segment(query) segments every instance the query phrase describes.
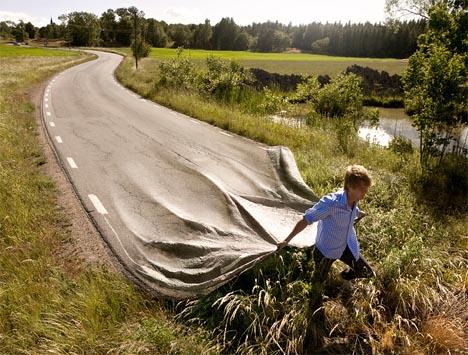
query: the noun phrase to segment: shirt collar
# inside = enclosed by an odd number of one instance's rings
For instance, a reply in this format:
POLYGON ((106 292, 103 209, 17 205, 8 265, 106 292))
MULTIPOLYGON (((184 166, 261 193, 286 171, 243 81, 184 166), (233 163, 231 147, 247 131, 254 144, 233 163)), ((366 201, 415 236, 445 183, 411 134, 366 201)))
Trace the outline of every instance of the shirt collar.
MULTIPOLYGON (((339 199, 338 199, 340 203, 346 207, 346 208, 350 210, 353 208, 348 205, 347 194, 346 190, 342 189, 340 192, 339 199)), ((354 203, 354 206, 356 206, 356 203, 354 203)))

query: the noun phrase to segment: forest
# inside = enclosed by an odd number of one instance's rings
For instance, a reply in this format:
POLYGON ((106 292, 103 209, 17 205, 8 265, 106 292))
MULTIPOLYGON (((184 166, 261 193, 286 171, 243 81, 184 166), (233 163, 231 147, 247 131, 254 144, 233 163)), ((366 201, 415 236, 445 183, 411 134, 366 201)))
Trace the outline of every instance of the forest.
MULTIPOLYGON (((357 57, 396 58, 407 58, 417 49, 417 37, 424 32, 426 24, 424 19, 399 22, 396 26, 379 23, 323 23, 314 22, 302 25, 283 24, 278 22, 253 23, 247 26, 239 26, 233 18, 225 17, 213 26, 208 19, 202 24, 171 24, 152 18, 145 18, 142 25, 142 34, 146 42, 153 47, 180 47, 198 49, 253 51, 262 52, 282 52, 289 50, 320 54, 357 57)), ((59 16, 59 24, 51 19, 49 25, 38 28, 31 23, 4 21, 0 23, 0 38, 5 39, 13 39, 18 42, 27 42, 32 39, 42 40, 46 46, 50 40, 62 40, 64 45, 83 46, 124 47, 131 44, 133 25, 131 14, 127 8, 119 8, 114 10, 109 9, 99 16, 86 12, 73 12, 59 16)))

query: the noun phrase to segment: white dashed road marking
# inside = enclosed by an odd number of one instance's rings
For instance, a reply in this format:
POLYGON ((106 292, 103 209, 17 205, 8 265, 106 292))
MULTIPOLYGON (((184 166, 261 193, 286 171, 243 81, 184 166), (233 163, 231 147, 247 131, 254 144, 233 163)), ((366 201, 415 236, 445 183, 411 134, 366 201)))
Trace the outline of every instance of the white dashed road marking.
POLYGON ((55 123, 53 122, 49 122, 49 124, 51 127, 55 127, 55 123))
POLYGON ((46 112, 47 116, 51 116, 51 113, 50 112, 46 112))
POLYGON ((56 141, 59 143, 63 143, 63 142, 60 136, 55 136, 56 141))
POLYGON ((87 196, 89 197, 89 198, 93 204, 96 210, 101 214, 108 214, 107 210, 105 208, 97 196, 93 194, 91 194, 87 196))
POLYGON ((220 133, 227 136, 231 137, 233 136, 229 134, 224 132, 218 132, 220 133))
POLYGON ((71 157, 67 157, 67 160, 71 168, 76 169, 78 168, 75 162, 71 157))
POLYGON ((201 123, 195 120, 191 119, 190 120, 190 121, 196 124, 200 124, 201 123))

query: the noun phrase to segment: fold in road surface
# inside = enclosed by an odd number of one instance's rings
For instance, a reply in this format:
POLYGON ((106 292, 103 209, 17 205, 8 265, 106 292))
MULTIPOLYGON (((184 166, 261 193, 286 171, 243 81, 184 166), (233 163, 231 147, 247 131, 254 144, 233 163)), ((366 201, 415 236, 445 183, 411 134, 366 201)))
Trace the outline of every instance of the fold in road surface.
MULTIPOLYGON (((66 70, 51 81, 44 93, 43 104, 43 115, 48 132, 57 153, 87 211, 92 217, 108 244, 128 271, 143 284, 159 295, 176 299, 191 298, 206 294, 252 266, 267 255, 275 252, 278 241, 283 240, 302 215, 317 199, 301 178, 291 153, 286 147, 269 147, 229 133, 146 100, 125 89, 114 80, 113 72, 122 59, 119 55, 96 52, 98 59, 66 70)), ((293 240, 295 245, 313 245, 315 236, 314 225, 293 240)))

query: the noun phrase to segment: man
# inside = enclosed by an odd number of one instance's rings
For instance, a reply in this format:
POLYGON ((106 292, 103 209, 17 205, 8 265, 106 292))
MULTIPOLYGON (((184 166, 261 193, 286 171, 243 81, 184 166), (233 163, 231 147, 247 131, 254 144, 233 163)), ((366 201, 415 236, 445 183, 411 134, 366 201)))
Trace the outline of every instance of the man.
POLYGON ((369 188, 372 184, 372 180, 368 172, 362 165, 352 165, 347 167, 345 175, 344 189, 325 196, 311 208, 305 212, 303 219, 299 221, 285 240, 278 245, 278 251, 283 248, 300 232, 308 225, 318 221, 317 236, 313 253, 315 268, 313 276, 314 281, 324 282, 334 261, 338 259, 347 264, 351 268, 341 273, 343 279, 348 280, 370 277, 375 275, 372 269, 360 253, 359 246, 353 224, 358 219, 362 218, 365 214, 359 210, 357 203, 364 198, 369 188))

